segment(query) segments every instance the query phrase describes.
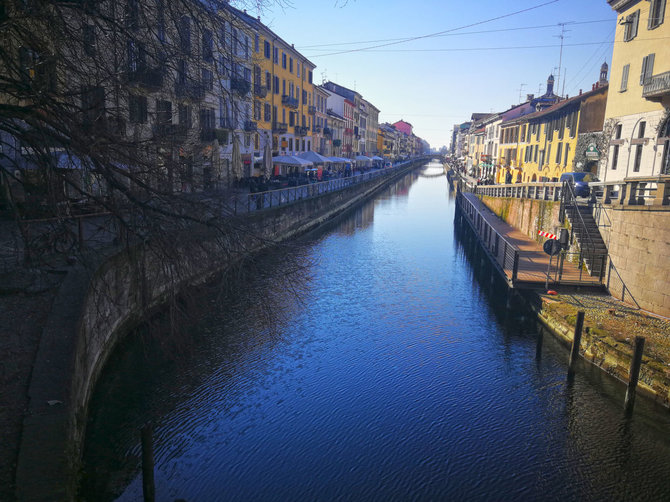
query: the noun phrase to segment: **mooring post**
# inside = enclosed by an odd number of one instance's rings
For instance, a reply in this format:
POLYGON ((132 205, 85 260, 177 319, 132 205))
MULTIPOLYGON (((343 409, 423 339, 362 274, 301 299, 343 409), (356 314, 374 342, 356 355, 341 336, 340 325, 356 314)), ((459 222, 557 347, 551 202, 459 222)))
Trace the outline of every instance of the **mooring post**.
POLYGON ((572 345, 569 362, 568 373, 568 377, 570 378, 574 376, 574 367, 579 354, 584 317, 585 314, 584 311, 578 311, 577 318, 574 333, 572 345))
POLYGON ((631 363, 629 374, 629 380, 625 398, 624 407, 626 415, 631 415, 633 411, 636 392, 636 388, 638 383, 639 373, 641 366, 645 340, 645 338, 640 336, 636 336, 635 341, 635 345, 633 357, 631 363))
POLYGON ((141 428, 142 458, 142 474, 143 494, 145 502, 155 502, 154 464, 152 434, 151 426, 147 425, 141 428))

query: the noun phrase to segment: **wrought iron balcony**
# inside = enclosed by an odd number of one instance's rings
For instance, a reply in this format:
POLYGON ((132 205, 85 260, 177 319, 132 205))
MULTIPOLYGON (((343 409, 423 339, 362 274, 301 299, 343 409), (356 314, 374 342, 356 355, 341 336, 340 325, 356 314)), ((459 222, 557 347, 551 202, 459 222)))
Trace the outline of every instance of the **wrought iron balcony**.
POLYGON ((655 75, 645 81, 643 88, 642 96, 648 100, 659 101, 664 97, 670 95, 670 71, 655 75))
POLYGON ((245 121, 244 126, 244 130, 248 132, 253 132, 257 130, 257 122, 247 120, 249 121, 245 121))
POLYGON ((340 139, 336 139, 332 140, 333 147, 338 147, 342 145, 342 141, 340 139))
POLYGON ((160 68, 153 68, 151 69, 145 69, 133 71, 127 73, 127 79, 128 83, 138 85, 150 89, 158 89, 163 86, 163 81, 164 71, 160 68))
POLYGON ((251 89, 251 82, 248 81, 242 78, 236 77, 232 77, 230 80, 230 88, 241 96, 246 96, 251 89))
POLYGON ((314 114, 316 113, 316 106, 312 105, 311 104, 308 108, 308 113, 313 115, 314 114))
POLYGON ((195 100, 199 100, 204 98, 205 92, 205 87, 200 83, 191 81, 181 82, 177 81, 175 85, 175 93, 177 97, 184 98, 189 98, 195 100))
POLYGON ((215 128, 203 128, 200 132, 200 140, 204 142, 207 142, 212 141, 217 138, 216 137, 216 132, 215 128))
POLYGON ((265 98, 266 97, 268 93, 268 89, 266 86, 255 84, 254 87, 254 95, 257 97, 261 98, 265 98))
POLYGON ((318 125, 314 125, 313 127, 313 131, 316 133, 321 133, 322 131, 322 126, 318 125))
POLYGON ((324 127, 323 130, 323 134, 327 136, 332 136, 332 129, 328 127, 324 127))
POLYGON ((299 105, 298 99, 294 98, 293 98, 288 95, 282 95, 282 104, 291 108, 297 109, 299 105))
POLYGON ((288 127, 287 123, 283 122, 273 122, 272 127, 273 132, 275 132, 281 134, 285 133, 288 131, 288 127))
POLYGON ((188 130, 186 126, 182 124, 162 123, 161 125, 160 123, 153 126, 153 134, 156 139, 171 139, 175 140, 184 138, 186 135, 188 130))
POLYGON ((295 126, 295 135, 298 136, 303 136, 307 135, 308 131, 308 129, 307 127, 299 126, 295 126))

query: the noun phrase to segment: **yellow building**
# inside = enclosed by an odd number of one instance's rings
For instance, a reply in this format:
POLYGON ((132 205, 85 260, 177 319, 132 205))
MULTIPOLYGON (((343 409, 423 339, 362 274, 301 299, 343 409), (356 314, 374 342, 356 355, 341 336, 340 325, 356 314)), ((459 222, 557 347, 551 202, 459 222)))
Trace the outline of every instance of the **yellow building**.
POLYGON ((670 123, 668 111, 670 104, 670 20, 665 18, 670 13, 666 10, 667 0, 608 0, 609 5, 618 13, 612 63, 611 90, 604 119, 611 124, 612 134, 609 148, 607 165, 603 167, 600 177, 602 181, 618 181, 631 177, 653 176, 670 173, 670 123))
POLYGON ((608 91, 605 72, 600 81, 588 92, 562 101, 545 110, 533 113, 508 122, 504 125, 501 140, 501 149, 504 168, 499 176, 498 182, 503 182, 507 172, 511 173, 513 182, 535 182, 558 181, 562 173, 578 170, 591 170, 595 173, 598 164, 575 166, 575 156, 581 135, 588 141, 589 134, 600 133, 603 128, 603 123, 608 91))
POLYGON ((313 73, 315 65, 257 19, 237 10, 237 15, 254 30, 253 57, 254 117, 257 123, 258 134, 257 139, 261 152, 266 141, 271 141, 273 155, 292 155, 312 150, 312 129, 316 108, 314 99, 313 73))

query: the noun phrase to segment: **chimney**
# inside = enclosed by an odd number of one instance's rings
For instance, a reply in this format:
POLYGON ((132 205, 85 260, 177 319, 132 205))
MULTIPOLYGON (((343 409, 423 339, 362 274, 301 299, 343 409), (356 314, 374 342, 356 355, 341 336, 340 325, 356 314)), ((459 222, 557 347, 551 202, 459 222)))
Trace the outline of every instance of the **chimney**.
POLYGON ((534 94, 527 94, 526 101, 530 102, 531 101, 534 99, 534 94))
POLYGON ((547 80, 547 86, 546 95, 551 95, 553 94, 554 76, 552 75, 550 75, 547 80))

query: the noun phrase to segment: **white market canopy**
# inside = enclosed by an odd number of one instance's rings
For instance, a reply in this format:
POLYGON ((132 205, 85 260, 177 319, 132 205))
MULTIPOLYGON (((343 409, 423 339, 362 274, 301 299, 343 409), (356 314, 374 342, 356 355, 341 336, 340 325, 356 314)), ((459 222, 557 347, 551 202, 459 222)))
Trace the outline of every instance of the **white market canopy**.
POLYGON ((271 159, 274 164, 279 164, 295 166, 303 167, 312 166, 313 163, 304 159, 294 156, 281 155, 283 156, 276 156, 271 159))
POLYGON ((301 159, 313 162, 315 164, 324 164, 329 163, 327 164, 333 163, 333 160, 318 153, 313 151, 307 151, 309 152, 304 152, 297 155, 301 159))

